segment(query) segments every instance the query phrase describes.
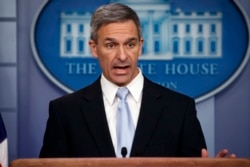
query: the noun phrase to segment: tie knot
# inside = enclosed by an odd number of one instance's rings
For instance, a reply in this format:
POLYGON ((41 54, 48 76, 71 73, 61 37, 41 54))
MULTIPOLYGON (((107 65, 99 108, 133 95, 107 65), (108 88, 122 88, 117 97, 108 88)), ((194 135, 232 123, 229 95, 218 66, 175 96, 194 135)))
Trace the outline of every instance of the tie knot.
POLYGON ((125 99, 127 96, 129 92, 129 90, 125 87, 120 87, 118 90, 116 96, 117 94, 118 98, 123 99, 125 99))

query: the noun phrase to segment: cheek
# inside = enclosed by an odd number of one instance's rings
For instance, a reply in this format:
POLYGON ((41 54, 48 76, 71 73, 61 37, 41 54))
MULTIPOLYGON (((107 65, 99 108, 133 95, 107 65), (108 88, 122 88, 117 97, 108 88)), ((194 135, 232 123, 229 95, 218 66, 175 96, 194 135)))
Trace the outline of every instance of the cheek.
POLYGON ((130 59, 132 62, 137 63, 138 61, 139 55, 140 57, 139 52, 133 52, 135 53, 131 54, 130 59))
POLYGON ((107 69, 111 68, 112 62, 111 64, 111 60, 107 57, 102 57, 104 56, 98 58, 101 66, 103 70, 107 70, 107 69))

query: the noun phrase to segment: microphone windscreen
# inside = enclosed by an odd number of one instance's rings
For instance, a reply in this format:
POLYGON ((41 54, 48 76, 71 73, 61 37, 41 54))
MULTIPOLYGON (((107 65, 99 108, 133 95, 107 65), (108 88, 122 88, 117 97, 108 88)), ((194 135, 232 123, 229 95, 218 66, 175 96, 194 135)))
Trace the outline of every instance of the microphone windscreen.
POLYGON ((127 148, 126 147, 122 147, 121 152, 123 158, 125 158, 127 154, 127 148))

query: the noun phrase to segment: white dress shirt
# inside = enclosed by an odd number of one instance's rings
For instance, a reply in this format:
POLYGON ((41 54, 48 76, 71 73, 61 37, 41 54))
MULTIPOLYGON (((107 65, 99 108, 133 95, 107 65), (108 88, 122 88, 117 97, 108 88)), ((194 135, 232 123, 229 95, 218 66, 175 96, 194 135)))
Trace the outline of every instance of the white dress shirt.
MULTIPOLYGON (((119 87, 105 78, 103 74, 102 73, 101 80, 101 86, 103 94, 104 105, 108 124, 115 152, 117 152, 117 146, 116 127, 116 116, 118 104, 118 99, 116 96, 117 91, 119 87)), ((129 92, 127 99, 128 103, 131 113, 134 125, 137 126, 138 119, 140 110, 142 96, 142 92, 144 80, 141 70, 139 68, 139 72, 138 74, 126 87, 128 88, 129 92)))

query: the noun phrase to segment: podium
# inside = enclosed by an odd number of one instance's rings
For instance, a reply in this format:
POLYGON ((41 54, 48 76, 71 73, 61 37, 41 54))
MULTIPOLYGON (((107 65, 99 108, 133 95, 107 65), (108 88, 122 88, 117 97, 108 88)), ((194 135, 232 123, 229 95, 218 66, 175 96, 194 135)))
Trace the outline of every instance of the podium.
POLYGON ((199 166, 206 167, 227 167, 225 166, 234 167, 250 167, 250 159, 238 158, 234 159, 224 158, 40 158, 42 159, 36 158, 30 159, 19 159, 15 160, 10 163, 10 167, 201 167, 199 166))

